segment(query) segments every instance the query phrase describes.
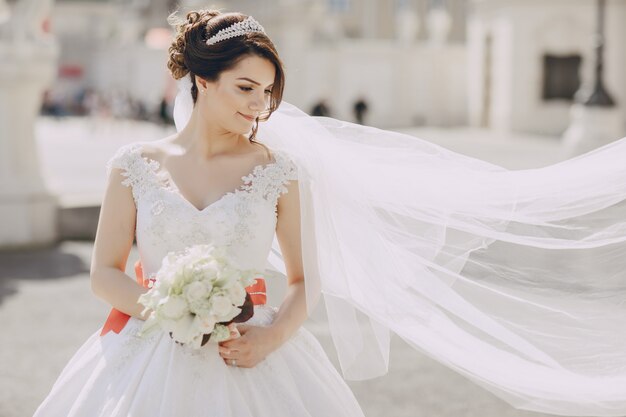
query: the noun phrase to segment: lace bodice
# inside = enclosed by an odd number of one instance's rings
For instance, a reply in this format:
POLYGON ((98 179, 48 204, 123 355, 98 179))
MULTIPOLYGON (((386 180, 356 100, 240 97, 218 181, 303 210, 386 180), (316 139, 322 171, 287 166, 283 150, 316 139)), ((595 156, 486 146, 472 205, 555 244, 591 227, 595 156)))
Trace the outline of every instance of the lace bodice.
POLYGON ((297 169, 285 154, 273 151, 274 161, 264 165, 256 165, 248 175, 241 177, 243 184, 240 188, 227 193, 201 211, 187 200, 171 185, 163 171, 159 170, 159 162, 141 155, 142 143, 136 142, 120 148, 107 164, 107 174, 114 168, 120 168, 125 178, 121 184, 131 187, 137 211, 135 236, 145 276, 154 275, 159 268, 163 258, 169 251, 177 251, 194 244, 213 244, 228 247, 235 260, 243 267, 264 270, 274 236, 277 218, 277 201, 281 194, 287 192, 286 184, 297 178, 297 169))

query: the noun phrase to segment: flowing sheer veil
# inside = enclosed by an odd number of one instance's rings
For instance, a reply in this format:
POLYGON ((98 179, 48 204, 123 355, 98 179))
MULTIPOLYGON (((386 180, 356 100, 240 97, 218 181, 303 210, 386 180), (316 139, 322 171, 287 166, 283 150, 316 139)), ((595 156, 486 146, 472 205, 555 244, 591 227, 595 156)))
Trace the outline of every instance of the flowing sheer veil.
MULTIPOLYGON (((511 170, 465 156, 411 136, 322 117, 311 117, 286 102, 259 128, 257 140, 274 150, 285 152, 298 167, 303 251, 308 308, 311 313, 320 294, 324 296, 329 325, 345 379, 368 379, 388 372, 390 330, 423 353, 462 374, 517 408, 568 416, 626 416, 626 138, 580 156, 539 169, 511 170)), ((176 126, 179 130, 188 122, 192 109, 189 76, 182 79, 175 107, 176 126)), ((270 261, 284 273, 279 248, 275 241, 270 261)))

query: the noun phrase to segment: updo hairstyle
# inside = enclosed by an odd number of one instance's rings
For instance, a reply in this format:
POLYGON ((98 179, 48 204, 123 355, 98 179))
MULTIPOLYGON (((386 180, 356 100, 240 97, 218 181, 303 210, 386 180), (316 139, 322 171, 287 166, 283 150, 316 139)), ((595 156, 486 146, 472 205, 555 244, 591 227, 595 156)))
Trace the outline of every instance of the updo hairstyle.
POLYGON ((192 83, 191 94, 195 105, 198 92, 194 75, 211 82, 217 81, 221 73, 235 67, 241 59, 255 55, 269 60, 275 66, 275 77, 270 98, 269 109, 263 112, 257 119, 249 139, 253 142, 258 129, 258 122, 267 120, 272 113, 277 109, 282 99, 284 87, 284 70, 276 48, 268 36, 262 33, 249 33, 220 41, 211 45, 206 44, 207 39, 232 24, 245 20, 248 16, 237 12, 231 13, 222 13, 217 10, 208 10, 204 9, 187 13, 186 18, 182 20, 175 11, 168 18, 168 22, 175 28, 176 33, 169 50, 169 58, 167 66, 174 79, 178 80, 185 76, 190 76, 192 83))

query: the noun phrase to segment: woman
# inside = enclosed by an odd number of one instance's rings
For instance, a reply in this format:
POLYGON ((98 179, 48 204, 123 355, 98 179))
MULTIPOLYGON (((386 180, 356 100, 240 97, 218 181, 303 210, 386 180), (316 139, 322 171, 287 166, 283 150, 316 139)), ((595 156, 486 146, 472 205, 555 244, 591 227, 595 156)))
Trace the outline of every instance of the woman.
POLYGON ((273 96, 282 90, 280 65, 269 51, 261 52, 251 44, 268 44, 260 26, 242 15, 190 14, 173 47, 170 70, 181 81, 174 111, 179 134, 159 142, 123 147, 111 162, 111 179, 103 205, 92 271, 95 292, 133 318, 119 332, 92 337, 69 363, 41 410, 59 407, 60 416, 87 406, 100 411, 104 400, 108 415, 124 414, 203 415, 204 411, 188 411, 178 399, 191 395, 190 406, 217 406, 216 415, 318 415, 360 415, 358 406, 311 337, 298 327, 323 293, 330 329, 344 378, 363 379, 383 375, 388 367, 390 332, 520 409, 574 416, 620 416, 626 414, 626 303, 626 216, 626 139, 578 157, 539 169, 513 171, 461 155, 414 137, 322 117, 313 118, 273 96), (277 314, 257 305, 252 321, 238 328, 244 336, 225 342, 218 352, 205 349, 203 360, 191 359, 164 337, 140 343, 131 335, 142 318, 136 300, 145 290, 122 274, 135 229, 143 266, 148 275, 153 274, 166 250, 207 240, 230 243, 240 258, 258 266, 267 259, 288 277, 291 289, 277 314), (250 118, 261 114, 264 94, 272 116, 257 129, 250 118), (230 70, 219 65, 232 54, 245 56, 230 70), (271 411, 264 387, 281 394, 271 411), (257 134, 270 153, 255 153, 257 134), (232 179, 249 172, 240 190, 232 179), (279 240, 270 250, 274 229, 279 240), (207 380, 220 392, 205 389, 207 380))
POLYGON ((168 66, 174 78, 190 77, 192 84, 190 92, 195 104, 189 121, 181 132, 156 142, 131 144, 120 149, 109 163, 109 179, 101 210, 91 266, 92 290, 116 309, 132 317, 120 327, 110 326, 92 335, 69 362, 34 416, 40 417, 68 416, 151 416, 363 416, 358 403, 313 336, 301 326, 306 317, 303 267, 301 257, 297 171, 286 155, 275 152, 254 140, 259 120, 275 110, 281 100, 284 83, 283 68, 274 46, 257 22, 238 13, 222 14, 216 11, 202 10, 188 14, 171 46, 168 66), (253 318, 230 335, 234 338, 218 345, 209 343, 197 352, 177 344, 163 332, 144 340, 135 335, 148 315, 136 299, 148 289, 130 279, 123 272, 135 234, 144 275, 153 276, 167 252, 206 242, 228 246, 243 268, 264 269, 274 232, 279 240, 287 272, 288 290, 279 310, 257 299, 253 318), (223 30, 238 30, 237 36, 223 37, 223 30))

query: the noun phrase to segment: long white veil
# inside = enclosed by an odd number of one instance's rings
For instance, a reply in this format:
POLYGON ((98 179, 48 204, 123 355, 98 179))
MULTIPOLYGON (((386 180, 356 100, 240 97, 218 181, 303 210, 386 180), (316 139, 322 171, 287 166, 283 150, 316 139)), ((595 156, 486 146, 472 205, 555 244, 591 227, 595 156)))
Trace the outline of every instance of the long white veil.
MULTIPOLYGON (((384 374, 388 368, 390 330, 417 349, 462 374, 517 408, 568 416, 626 416, 626 138, 583 155, 539 169, 511 170, 465 156, 412 136, 344 122, 330 118, 311 117, 286 102, 259 128, 257 140, 288 154, 298 168, 307 305, 311 312, 320 293, 324 296, 331 332, 345 379, 366 379, 384 374)), ((184 77, 174 111, 178 129, 185 125, 192 111, 190 81, 184 77)), ((274 258, 276 268, 281 269, 279 256, 274 258)))

